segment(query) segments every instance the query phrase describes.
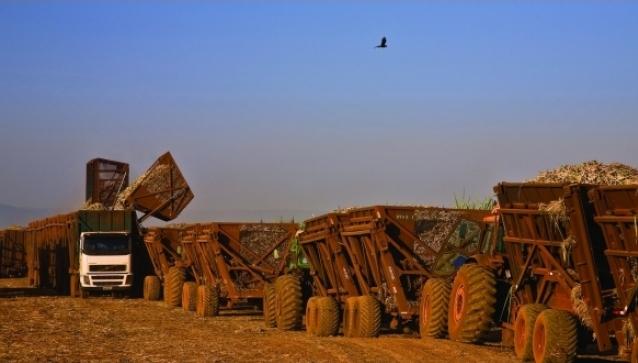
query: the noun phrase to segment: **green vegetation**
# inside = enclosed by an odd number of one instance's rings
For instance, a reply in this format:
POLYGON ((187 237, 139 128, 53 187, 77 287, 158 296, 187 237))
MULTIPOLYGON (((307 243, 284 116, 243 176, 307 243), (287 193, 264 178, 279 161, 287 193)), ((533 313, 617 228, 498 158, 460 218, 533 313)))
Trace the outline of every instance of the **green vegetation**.
POLYGON ((495 204, 494 200, 491 196, 476 200, 465 194, 465 190, 459 198, 455 193, 454 198, 455 208, 460 209, 477 209, 488 210, 492 209, 495 204))
POLYGON ((298 237, 295 237, 292 242, 290 248, 290 254, 288 264, 288 270, 301 269, 309 269, 310 267, 306 257, 298 241, 298 237))
MULTIPOLYGON (((294 270, 298 269, 303 270, 309 270, 310 266, 305 255, 301 246, 299 243, 298 236, 295 236, 292 240, 290 244, 289 251, 290 251, 287 262, 288 270, 294 270)), ((304 230, 304 225, 302 222, 299 226, 299 230, 304 230)))

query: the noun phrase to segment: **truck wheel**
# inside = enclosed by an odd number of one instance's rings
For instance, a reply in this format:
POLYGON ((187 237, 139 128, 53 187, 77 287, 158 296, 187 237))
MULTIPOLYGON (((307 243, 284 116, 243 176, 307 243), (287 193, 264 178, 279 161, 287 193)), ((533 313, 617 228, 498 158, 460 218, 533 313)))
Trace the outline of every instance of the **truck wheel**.
POLYGON ((190 281, 184 283, 182 289, 182 307, 184 311, 195 311, 196 307, 197 299, 197 286, 195 282, 190 281))
POLYGON ((336 335, 338 333, 339 325, 339 307, 337 301, 331 297, 321 297, 316 300, 316 309, 315 322, 313 326, 313 334, 320 337, 336 335))
POLYGON ((553 309, 546 309, 539 314, 534 325, 533 336, 533 355, 536 363, 565 362, 572 362, 575 360, 577 351, 577 323, 575 318, 567 312, 553 309))
POLYGON ((184 270, 176 267, 171 267, 168 272, 165 285, 164 291, 167 305, 170 307, 178 307, 181 305, 182 291, 182 286, 185 280, 185 274, 184 270))
POLYGON ((381 320, 381 307, 379 301, 371 296, 367 295, 358 297, 359 303, 359 309, 358 313, 359 323, 359 332, 358 336, 363 337, 375 337, 379 335, 381 320))
POLYGON ((474 343, 481 341, 489 329, 492 322, 492 315, 495 310, 496 296, 496 281, 493 273, 487 268, 474 264, 469 264, 461 267, 456 274, 452 288, 448 310, 448 332, 451 340, 474 343))
POLYGON ((526 304, 521 307, 517 313, 514 325, 514 349, 516 357, 524 361, 533 359, 533 345, 532 340, 534 327, 537 317, 542 311, 546 309, 545 305, 539 304, 526 304))
POLYGON ((74 273, 75 274, 71 274, 70 279, 70 296, 76 298, 74 297, 79 297, 80 293, 79 292, 80 286, 79 275, 74 273))
POLYGON ((264 285, 263 302, 263 313, 265 325, 268 328, 272 328, 276 327, 276 316, 275 312, 276 308, 275 303, 276 295, 274 285, 267 283, 264 285))
POLYGON ((202 317, 216 316, 219 315, 219 295, 217 290, 215 287, 208 285, 200 285, 197 290, 196 315, 202 317))
POLYGON ((448 308, 450 292, 450 284, 444 278, 430 278, 424 285, 421 291, 420 302, 419 328, 421 337, 428 337, 437 338, 441 337, 446 333, 447 329, 448 308))
POLYGON ((284 275, 277 278, 275 285, 276 295, 276 315, 277 327, 281 330, 291 330, 298 329, 301 324, 303 306, 302 305, 302 294, 301 285, 299 279, 292 275, 284 275))
POLYGON ((143 294, 144 300, 153 301, 159 300, 161 282, 157 276, 146 276, 144 280, 144 289, 143 294))
POLYGON ((349 337, 357 337, 359 329, 359 302, 358 297, 347 297, 345 303, 343 318, 343 332, 344 336, 349 337))
POLYGON ((80 287, 79 290, 79 296, 81 299, 85 299, 89 297, 89 291, 80 287))
POLYGON ((320 297, 314 296, 309 298, 306 305, 305 322, 306 320, 306 332, 310 335, 314 335, 317 328, 318 312, 317 302, 320 297))

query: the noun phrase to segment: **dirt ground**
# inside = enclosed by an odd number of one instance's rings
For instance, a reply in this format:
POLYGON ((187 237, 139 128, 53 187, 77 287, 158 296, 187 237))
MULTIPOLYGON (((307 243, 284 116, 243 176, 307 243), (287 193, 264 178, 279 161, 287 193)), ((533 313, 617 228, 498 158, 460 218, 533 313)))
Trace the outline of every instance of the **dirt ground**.
POLYGON ((64 297, 15 297, 0 299, 0 361, 67 361, 224 362, 399 362, 419 361, 438 362, 516 362, 510 349, 494 346, 476 346, 451 342, 447 340, 422 339, 398 335, 367 339, 359 339, 338 337, 324 338, 309 337, 305 332, 284 332, 264 328, 261 316, 257 314, 224 312, 217 318, 199 318, 180 309, 167 309, 163 303, 132 299, 92 298, 83 300, 64 297))

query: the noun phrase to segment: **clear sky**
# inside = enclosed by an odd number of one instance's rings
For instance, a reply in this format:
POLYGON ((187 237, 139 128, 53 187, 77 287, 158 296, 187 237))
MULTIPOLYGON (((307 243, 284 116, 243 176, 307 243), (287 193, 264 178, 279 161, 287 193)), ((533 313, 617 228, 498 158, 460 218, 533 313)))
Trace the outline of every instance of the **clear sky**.
POLYGON ((244 2, 74 2, 70 3, 5 1, 0 4, 0 203, 65 210, 81 205, 84 193, 84 163, 94 156, 130 162, 136 176, 164 151, 172 150, 196 195, 184 218, 197 219, 270 217, 273 213, 301 215, 345 206, 377 203, 450 204, 455 193, 481 198, 490 195, 492 186, 500 180, 520 180, 534 176, 539 170, 590 159, 638 164, 638 2, 504 2, 244 2), (383 35, 388 37, 388 49, 373 49, 383 35))

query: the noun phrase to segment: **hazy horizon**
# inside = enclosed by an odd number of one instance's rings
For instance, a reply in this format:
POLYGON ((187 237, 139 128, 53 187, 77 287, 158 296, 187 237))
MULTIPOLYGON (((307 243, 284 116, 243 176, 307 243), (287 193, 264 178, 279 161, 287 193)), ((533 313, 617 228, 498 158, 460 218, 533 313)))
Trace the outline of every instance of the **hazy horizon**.
POLYGON ((136 178, 164 151, 171 150, 196 197, 179 220, 205 220, 218 215, 253 218, 261 210, 271 218, 272 212, 319 213, 342 207, 383 203, 452 205, 455 194, 481 199, 491 195, 494 183, 529 179, 542 170, 593 159, 638 166, 638 41, 638 3, 608 2, 499 2, 301 3, 175 3, 93 2, 89 3, 3 2, 0 6, 0 124, 0 204, 60 211, 76 209, 84 202, 85 162, 97 156, 131 163, 131 175, 136 178), (388 49, 374 49, 383 35, 388 37, 388 49))

